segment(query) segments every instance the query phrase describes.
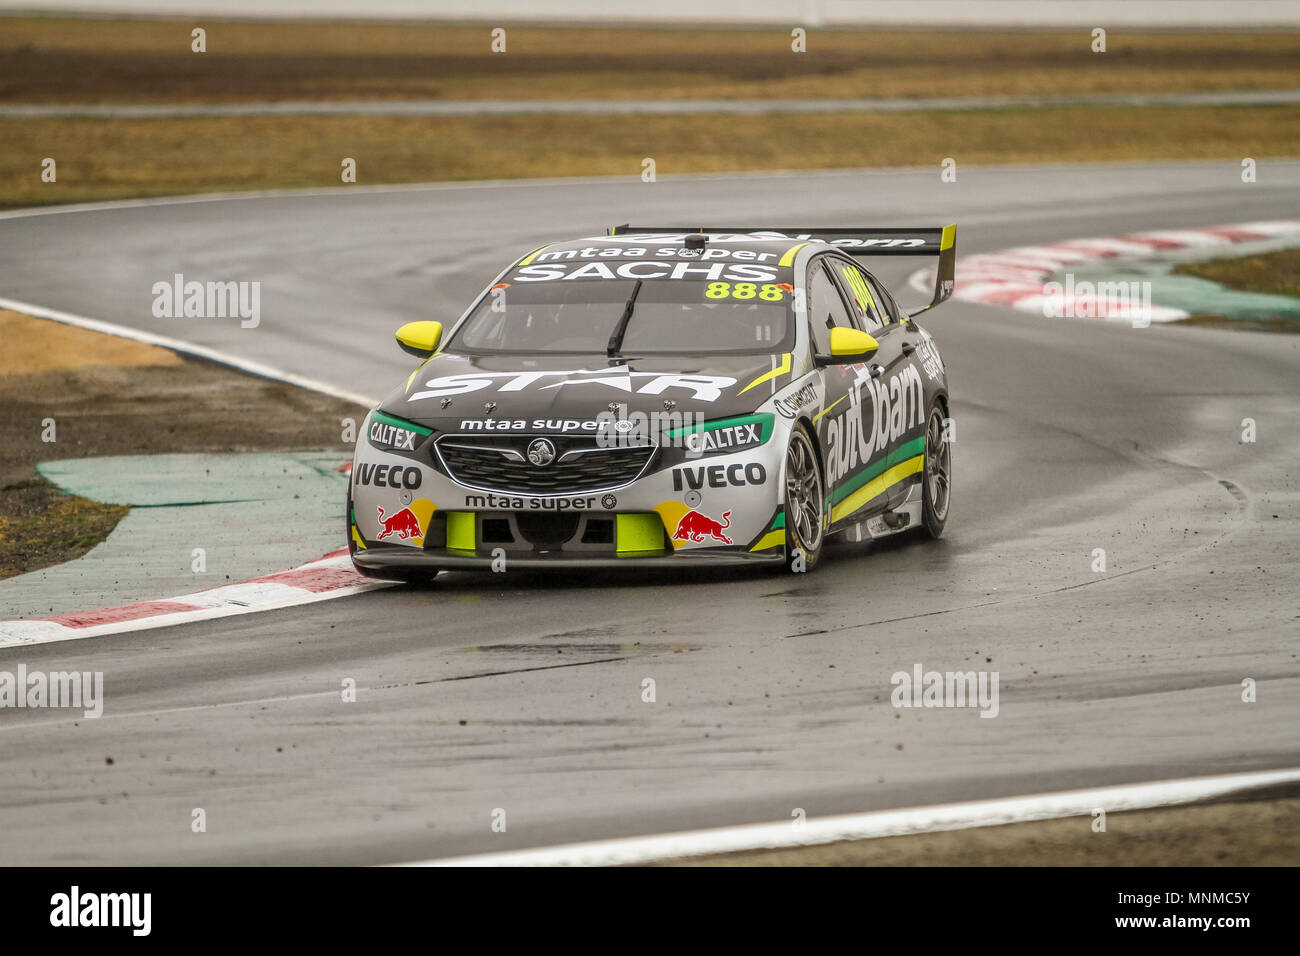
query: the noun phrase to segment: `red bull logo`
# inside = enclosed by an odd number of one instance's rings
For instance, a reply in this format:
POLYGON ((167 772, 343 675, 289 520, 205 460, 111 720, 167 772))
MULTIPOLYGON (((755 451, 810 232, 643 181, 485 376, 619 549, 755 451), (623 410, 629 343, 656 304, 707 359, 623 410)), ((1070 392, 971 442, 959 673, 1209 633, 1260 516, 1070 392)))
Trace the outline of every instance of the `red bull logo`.
POLYGON ((378 517, 383 529, 377 536, 377 540, 383 540, 395 534, 404 541, 414 537, 422 537, 423 533, 418 518, 408 506, 386 518, 383 507, 377 507, 378 517))
POLYGON ((721 523, 693 509, 682 517, 673 536, 674 540, 688 541, 700 543, 706 536, 729 545, 734 542, 722 532, 729 527, 730 511, 724 512, 721 523))

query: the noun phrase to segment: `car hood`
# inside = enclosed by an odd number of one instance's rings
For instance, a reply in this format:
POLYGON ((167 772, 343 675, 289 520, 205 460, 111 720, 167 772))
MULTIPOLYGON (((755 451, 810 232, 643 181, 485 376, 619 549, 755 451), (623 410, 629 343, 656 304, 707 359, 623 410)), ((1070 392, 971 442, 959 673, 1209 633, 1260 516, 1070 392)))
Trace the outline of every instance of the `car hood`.
POLYGON ((589 421, 610 413, 609 404, 626 405, 628 413, 674 412, 700 415, 706 421, 750 413, 772 393, 767 382, 750 387, 765 375, 779 387, 789 383, 788 367, 779 376, 770 374, 789 360, 783 355, 717 355, 704 358, 677 356, 608 359, 588 354, 547 356, 436 354, 379 406, 387 413, 440 431, 458 427, 461 420, 489 418, 527 421, 531 431, 533 419, 589 421))

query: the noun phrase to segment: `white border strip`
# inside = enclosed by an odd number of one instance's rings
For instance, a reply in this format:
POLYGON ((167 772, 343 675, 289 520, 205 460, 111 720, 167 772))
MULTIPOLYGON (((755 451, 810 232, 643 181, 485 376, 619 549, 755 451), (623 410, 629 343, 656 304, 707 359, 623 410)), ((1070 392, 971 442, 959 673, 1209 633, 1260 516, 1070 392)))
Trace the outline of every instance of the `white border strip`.
MULTIPOLYGON (((421 183, 353 184, 337 186, 228 191, 33 206, 0 211, 0 219, 28 218, 82 212, 103 212, 217 202, 269 199, 328 198, 345 198, 358 194, 399 194, 407 192, 454 191, 487 189, 580 186, 623 185, 640 181, 638 174, 614 174, 599 176, 434 181, 421 183)), ((659 182, 695 182, 743 179, 765 179, 815 176, 877 176, 905 172, 926 172, 930 167, 905 166, 865 169, 852 167, 811 170, 800 169, 668 174, 659 174, 659 182)), ((1009 167, 1014 169, 1027 168, 1075 169, 1069 166, 1009 167)), ((1132 166, 1136 164, 1119 162, 1105 165, 1132 166)))
POLYGON ((722 828, 399 864, 406 866, 596 866, 622 865, 750 850, 812 846, 844 841, 962 829, 1088 815, 1097 809, 1113 812, 1191 803, 1250 788, 1300 782, 1300 768, 1192 778, 990 800, 811 819, 797 827, 793 821, 722 828))
MULTIPOLYGON (((1097 299, 1092 282, 1076 291, 1068 274, 1073 268, 1094 269, 1111 262, 1120 270, 1129 262, 1165 258, 1192 250, 1207 254, 1236 245, 1284 240, 1290 246, 1300 240, 1300 218, 1229 224, 1191 229, 1146 231, 1119 236, 1078 238, 1031 246, 1023 246, 958 258, 954 299, 1014 309, 1048 317, 1046 283, 1056 275, 1068 278, 1054 305, 1062 306, 1067 314, 1102 320, 1133 321, 1135 329, 1151 322, 1175 321, 1188 318, 1190 313, 1178 308, 1123 305, 1112 309, 1104 299, 1097 299)), ((906 282, 913 290, 928 293, 934 288, 935 271, 932 267, 913 272, 906 282)))
MULTIPOLYGON (((287 586, 276 589, 281 596, 254 604, 244 604, 233 601, 220 606, 158 614, 134 619, 80 628, 72 628, 51 621, 38 619, 14 621, 0 621, 0 650, 104 637, 118 634, 186 624, 246 614, 285 609, 353 595, 392 586, 388 581, 368 581, 361 584, 314 592, 287 586)), ((183 601, 180 597, 140 603, 183 601)))
MULTIPOLYGON (((352 571, 351 558, 344 554, 334 557, 325 557, 267 577, 278 577, 286 580, 269 581, 253 579, 176 597, 151 599, 124 606, 129 608, 148 604, 171 603, 190 605, 191 609, 169 611, 83 627, 73 627, 54 620, 38 618, 0 621, 0 649, 72 641, 299 606, 394 586, 392 582, 366 579, 354 573, 358 582, 316 591, 293 583, 292 575, 327 568, 352 571)), ((70 613, 94 614, 94 610, 70 613)))
POLYGON ((285 383, 371 408, 378 403, 378 399, 335 387, 324 382, 281 370, 225 352, 189 342, 87 317, 48 308, 16 300, 0 297, 0 309, 7 309, 101 333, 112 335, 198 357, 243 371, 256 376, 285 383))
MULTIPOLYGON (((481 189, 621 185, 639 182, 639 174, 631 173, 593 176, 433 181, 418 183, 367 184, 209 192, 72 203, 54 203, 0 211, 0 220, 37 217, 82 212, 101 212, 217 202, 267 199, 344 198, 356 194, 398 194, 406 192, 477 190, 481 189)), ((667 183, 826 177, 887 177, 902 173, 931 173, 931 166, 913 166, 887 167, 844 167, 817 169, 748 170, 690 173, 660 173, 657 181, 667 183)), ((1115 160, 1090 163, 989 164, 977 167, 982 172, 1053 172, 1086 171, 1098 169, 1127 170, 1218 168, 1223 164, 1207 160, 1181 161, 1155 160, 1148 161, 1115 160)), ((1296 159, 1283 158, 1270 161, 1272 166, 1291 167, 1298 164, 1296 159)))
POLYGON ((464 117, 561 115, 568 116, 686 115, 709 114, 757 116, 785 113, 810 114, 877 113, 929 111, 972 111, 1058 107, 1138 106, 1244 106, 1300 103, 1300 90, 1232 90, 1196 92, 957 96, 926 98, 886 97, 686 99, 649 100, 617 99, 466 100, 401 99, 393 100, 303 100, 206 103, 82 103, 74 104, 20 103, 0 105, 0 119, 92 118, 97 119, 224 118, 281 116, 464 117))

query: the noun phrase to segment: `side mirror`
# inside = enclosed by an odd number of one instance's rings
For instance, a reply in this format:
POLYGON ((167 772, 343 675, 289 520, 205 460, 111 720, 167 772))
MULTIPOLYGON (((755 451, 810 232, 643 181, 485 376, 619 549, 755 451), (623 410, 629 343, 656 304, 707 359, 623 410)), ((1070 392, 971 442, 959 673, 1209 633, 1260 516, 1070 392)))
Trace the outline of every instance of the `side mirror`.
POLYGON ((434 321, 415 321, 403 325, 396 332, 395 336, 399 345, 404 351, 421 359, 428 358, 437 350, 442 332, 442 323, 434 321))
POLYGON ((848 364, 867 360, 876 352, 879 346, 875 338, 868 334, 859 330, 843 327, 833 327, 829 333, 830 354, 817 357, 818 364, 826 365, 835 364, 848 364))

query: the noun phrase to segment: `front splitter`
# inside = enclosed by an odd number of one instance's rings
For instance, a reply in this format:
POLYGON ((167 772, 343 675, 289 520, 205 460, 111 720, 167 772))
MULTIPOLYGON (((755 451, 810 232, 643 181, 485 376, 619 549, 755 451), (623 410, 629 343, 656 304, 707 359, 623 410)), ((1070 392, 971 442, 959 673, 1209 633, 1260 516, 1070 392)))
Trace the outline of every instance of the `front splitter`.
POLYGON ((492 570, 494 563, 504 559, 508 568, 515 569, 658 568, 666 570, 685 565, 721 567, 784 563, 784 555, 778 548, 758 553, 693 551, 672 553, 631 554, 623 556, 580 554, 566 554, 562 552, 506 552, 499 558, 461 552, 396 548, 381 550, 357 550, 352 555, 353 562, 361 569, 378 572, 411 569, 471 569, 492 570))

